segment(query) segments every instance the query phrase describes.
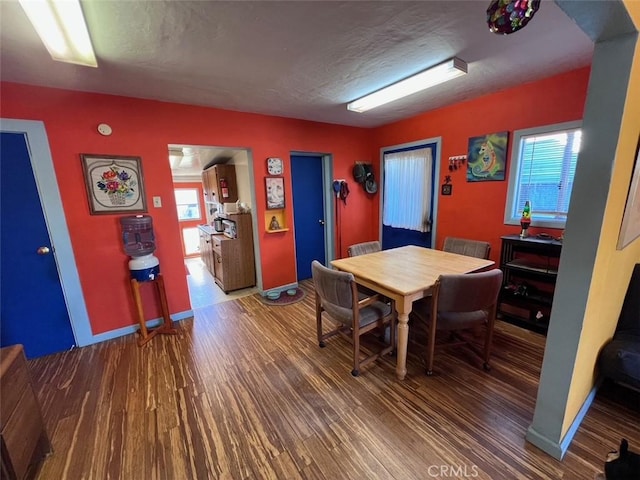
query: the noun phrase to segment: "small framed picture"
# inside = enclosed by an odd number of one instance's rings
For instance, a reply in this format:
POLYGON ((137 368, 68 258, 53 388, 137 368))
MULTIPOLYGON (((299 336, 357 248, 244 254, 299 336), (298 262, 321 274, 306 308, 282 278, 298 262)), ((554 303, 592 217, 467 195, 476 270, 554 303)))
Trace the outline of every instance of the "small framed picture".
POLYGON ((142 172, 141 157, 135 157, 95 154, 80 154, 91 215, 147 212, 142 172))
POLYGON ((443 184, 441 187, 441 194, 444 195, 451 195, 452 193, 452 185, 450 184, 443 184))
POLYGON ((265 183, 266 187, 267 209, 283 209, 285 206, 284 177, 265 177, 265 183))

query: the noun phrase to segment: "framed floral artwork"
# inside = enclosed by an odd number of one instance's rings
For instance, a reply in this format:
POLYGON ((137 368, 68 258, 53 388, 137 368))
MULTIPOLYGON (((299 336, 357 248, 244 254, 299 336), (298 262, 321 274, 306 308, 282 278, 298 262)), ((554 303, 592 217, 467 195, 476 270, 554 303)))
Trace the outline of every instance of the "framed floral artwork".
POLYGON ((147 212, 145 196, 141 161, 140 157, 93 154, 80 154, 81 158, 90 212, 93 215, 147 212))
POLYGON ((284 179, 283 177, 266 177, 265 180, 267 203, 266 209, 283 209, 285 206, 284 179))

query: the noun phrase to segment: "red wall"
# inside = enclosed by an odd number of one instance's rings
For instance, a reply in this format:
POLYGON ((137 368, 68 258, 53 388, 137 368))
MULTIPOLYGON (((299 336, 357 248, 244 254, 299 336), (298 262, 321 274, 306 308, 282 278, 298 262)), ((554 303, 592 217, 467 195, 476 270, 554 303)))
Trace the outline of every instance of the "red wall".
MULTIPOLYGON (((264 221, 265 205, 261 200, 266 198, 263 178, 267 175, 265 158, 273 156, 284 158, 285 191, 291 192, 289 155, 292 150, 333 154, 335 178, 351 179, 351 167, 357 161, 370 160, 371 130, 162 102, 30 86, 3 82, 1 87, 0 110, 3 118, 40 120, 45 123, 61 196, 93 333, 97 334, 136 323, 135 312, 130 293, 127 264, 128 258, 122 250, 118 215, 90 216, 79 153, 141 156, 147 205, 154 222, 158 256, 165 279, 170 313, 178 313, 190 310, 172 180, 168 159, 168 143, 249 148, 253 153, 257 203, 252 210, 261 225, 264 221), (95 130, 100 122, 112 126, 113 134, 105 138, 95 130), (163 208, 153 208, 152 196, 161 196, 163 208)), ((295 282, 294 227, 288 232, 275 235, 259 234, 264 290, 295 282)), ((377 197, 370 198, 360 189, 352 188, 347 207, 342 211, 342 246, 376 237, 377 229, 371 219, 377 197)), ((159 312, 145 291, 145 314, 148 319, 159 317, 159 312)), ((287 225, 293 226, 292 202, 287 202, 287 225)))
MULTIPOLYGON (((510 163, 513 131, 526 128, 582 119, 590 69, 586 67, 563 74, 498 92, 419 115, 412 118, 377 128, 374 132, 375 144, 371 154, 379 157, 380 148, 435 137, 442 137, 440 176, 436 186, 438 194, 445 175, 451 175, 453 188, 451 197, 439 195, 436 247, 441 249, 444 237, 451 236, 489 241, 492 245, 491 259, 498 260, 500 249, 500 235, 519 233, 520 227, 503 224, 509 172, 508 165, 505 181, 466 182, 466 167, 450 172, 448 157, 467 154, 468 138, 496 132, 509 131, 509 141, 507 158, 510 163)), ((532 227, 529 232, 533 235, 543 231, 559 237, 561 231, 551 229, 541 229, 532 227)))
MULTIPOLYGON (((3 118, 43 120, 46 127, 60 191, 93 332, 97 334, 136 323, 129 289, 127 257, 122 251, 118 215, 90 216, 88 207, 79 153, 94 153, 141 156, 142 160, 147 204, 154 221, 159 258, 166 283, 170 313, 190 310, 167 146, 171 143, 249 148, 253 154, 257 204, 253 210, 260 226, 264 222, 266 158, 276 156, 284 159, 285 191, 291 192, 289 155, 292 150, 333 154, 334 177, 347 179, 351 188, 346 206, 341 206, 341 256, 345 256, 348 244, 375 239, 378 235, 379 195, 369 196, 352 180, 352 166, 357 161, 372 161, 377 169, 380 147, 442 136, 440 184, 448 170, 448 157, 467 153, 467 138, 493 132, 506 131, 581 119, 588 81, 589 67, 426 113, 406 120, 371 130, 162 102, 5 83, 1 84, 0 109, 3 118), (113 134, 106 138, 97 133, 96 126, 104 122, 112 126, 113 134), (152 207, 152 196, 162 196, 163 208, 152 207)), ((440 248, 445 235, 484 239, 492 242, 492 258, 498 260, 501 235, 518 232, 520 228, 502 224, 508 181, 467 183, 464 170, 453 171, 453 196, 439 197, 436 246, 440 248)), ((286 222, 293 229, 276 235, 259 233, 264 290, 296 282, 292 203, 287 201, 286 222)), ((160 315, 148 296, 145 300, 145 315, 150 319, 160 315)))

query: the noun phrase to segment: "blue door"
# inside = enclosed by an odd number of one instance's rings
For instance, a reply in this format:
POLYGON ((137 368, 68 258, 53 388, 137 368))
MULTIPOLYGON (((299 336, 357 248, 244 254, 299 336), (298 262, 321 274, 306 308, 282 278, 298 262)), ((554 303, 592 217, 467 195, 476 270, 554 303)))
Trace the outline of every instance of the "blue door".
POLYGON ((23 344, 28 359, 66 350, 75 345, 74 337, 58 274, 56 263, 31 165, 29 153, 24 134, 2 132, 0 139, 0 204, 1 208, 0 229, 0 346, 23 344))
POLYGON ((321 156, 302 156, 292 155, 291 160, 292 188, 295 236, 297 279, 299 281, 311 278, 311 262, 315 259, 325 265, 326 254, 325 249, 325 219, 323 205, 323 173, 321 156))
MULTIPOLYGON (((432 232, 422 232, 383 225, 382 234, 382 248, 387 249, 410 245, 416 245, 428 248, 432 247, 432 232)), ((405 148, 401 148, 397 150, 390 150, 384 153, 390 153, 408 150, 412 150, 430 147, 433 161, 435 163, 437 143, 431 143, 422 145, 405 148)), ((432 175, 431 209, 430 218, 433 225, 433 214, 435 203, 435 195, 437 195, 437 186, 435 176, 436 169, 434 164, 431 175, 432 175)))

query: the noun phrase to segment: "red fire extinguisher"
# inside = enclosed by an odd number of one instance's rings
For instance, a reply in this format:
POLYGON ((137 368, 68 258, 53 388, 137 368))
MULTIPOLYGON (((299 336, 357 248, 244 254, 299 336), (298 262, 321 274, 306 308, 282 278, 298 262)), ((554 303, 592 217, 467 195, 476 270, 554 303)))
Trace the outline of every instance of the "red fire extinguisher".
POLYGON ((227 182, 225 178, 221 178, 220 180, 220 184, 222 196, 223 198, 227 198, 229 197, 229 193, 228 186, 227 182))

